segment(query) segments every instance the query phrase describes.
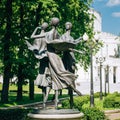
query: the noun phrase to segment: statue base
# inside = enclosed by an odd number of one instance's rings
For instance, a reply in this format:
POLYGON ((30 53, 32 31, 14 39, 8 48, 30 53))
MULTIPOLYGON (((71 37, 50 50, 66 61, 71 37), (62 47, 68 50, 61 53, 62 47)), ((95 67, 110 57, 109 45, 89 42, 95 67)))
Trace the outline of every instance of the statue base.
POLYGON ((45 110, 35 109, 33 112, 28 114, 29 120, 78 120, 83 119, 84 115, 84 114, 79 112, 78 110, 74 109, 47 109, 45 110))

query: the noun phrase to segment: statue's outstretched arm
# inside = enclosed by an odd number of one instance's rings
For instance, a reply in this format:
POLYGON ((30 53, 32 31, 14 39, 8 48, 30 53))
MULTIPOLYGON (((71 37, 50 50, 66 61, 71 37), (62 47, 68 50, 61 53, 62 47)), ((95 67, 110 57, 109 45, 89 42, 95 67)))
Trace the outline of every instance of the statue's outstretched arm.
POLYGON ((80 43, 83 38, 84 37, 80 37, 74 41, 76 45, 77 44, 80 43))
POLYGON ((84 52, 71 48, 69 48, 70 51, 79 53, 80 54, 84 54, 84 52))

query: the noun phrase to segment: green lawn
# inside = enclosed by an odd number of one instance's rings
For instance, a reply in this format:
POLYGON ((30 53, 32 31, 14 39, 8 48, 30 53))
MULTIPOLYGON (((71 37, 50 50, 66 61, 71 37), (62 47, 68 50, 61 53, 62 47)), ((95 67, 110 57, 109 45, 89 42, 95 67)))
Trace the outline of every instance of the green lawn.
MULTIPOLYGON (((16 93, 17 87, 16 85, 10 85, 9 90, 9 102, 6 104, 4 104, 0 103, 0 107, 6 107, 18 105, 27 104, 37 102, 43 101, 42 100, 41 88, 40 90, 36 85, 35 87, 35 91, 34 94, 35 92, 34 99, 35 100, 30 100, 29 97, 29 86, 27 85, 23 85, 23 92, 24 90, 23 95, 23 100, 21 101, 16 101, 17 91, 16 93)), ((48 100, 51 100, 53 98, 54 92, 55 91, 51 90, 48 100)), ((64 97, 68 97, 67 92, 67 90, 63 90, 63 95, 58 97, 61 97, 59 98, 64 97)), ((2 88, 2 84, 0 84, 0 92, 2 88)), ((1 91, 0 93, 1 95, 1 91)))
MULTIPOLYGON (((16 91, 17 89, 17 85, 11 84, 9 86, 9 91, 16 91)), ((23 91, 29 91, 29 85, 23 85, 23 91)), ((41 92, 41 88, 40 90, 36 85, 35 87, 35 92, 41 92)), ((2 84, 0 84, 0 92, 2 89, 2 84)))

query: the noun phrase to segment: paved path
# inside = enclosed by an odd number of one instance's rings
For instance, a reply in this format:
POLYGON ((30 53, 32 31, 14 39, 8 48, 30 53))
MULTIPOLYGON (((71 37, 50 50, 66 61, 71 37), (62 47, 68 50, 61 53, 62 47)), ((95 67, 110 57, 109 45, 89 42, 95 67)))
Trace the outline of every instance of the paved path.
POLYGON ((109 120, 120 120, 120 110, 108 110, 106 111, 105 112, 106 117, 107 116, 109 120))
POLYGON ((109 120, 120 120, 120 113, 115 113, 107 115, 109 120))

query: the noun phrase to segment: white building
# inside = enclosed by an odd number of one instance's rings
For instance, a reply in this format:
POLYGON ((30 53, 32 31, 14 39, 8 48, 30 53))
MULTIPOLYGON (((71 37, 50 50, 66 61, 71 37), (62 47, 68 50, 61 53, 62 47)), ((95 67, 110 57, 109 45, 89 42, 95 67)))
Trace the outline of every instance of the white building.
MULTIPOLYGON (((117 36, 109 33, 103 32, 102 31, 102 21, 101 14, 98 12, 92 9, 89 11, 96 16, 96 18, 94 22, 94 31, 100 33, 99 36, 99 40, 103 42, 103 47, 101 47, 101 48, 95 56, 93 56, 93 77, 94 81, 99 81, 100 79, 100 63, 98 63, 96 62, 97 58, 104 58, 102 63, 102 80, 104 84, 106 79, 110 83, 120 83, 120 37, 117 36)), ((79 68, 77 69, 79 69, 77 73, 79 75, 78 80, 80 83, 84 81, 89 82, 90 80, 90 70, 87 71, 89 72, 85 72, 82 68, 78 66, 79 68)))
MULTIPOLYGON (((106 81, 104 80, 107 79, 107 75, 108 77, 109 83, 120 83, 120 75, 119 77, 120 73, 120 38, 119 40, 118 36, 113 35, 109 33, 101 32, 100 39, 101 40, 103 41, 103 46, 100 50, 96 55, 94 58, 94 62, 97 56, 98 57, 104 57, 105 59, 105 60, 102 64, 102 80, 106 81)), ((98 73, 99 76, 99 65, 98 67, 95 63, 94 66, 95 67, 98 69, 96 70, 98 73)))

